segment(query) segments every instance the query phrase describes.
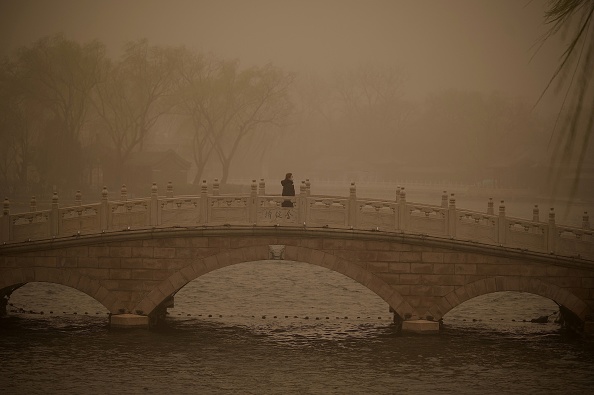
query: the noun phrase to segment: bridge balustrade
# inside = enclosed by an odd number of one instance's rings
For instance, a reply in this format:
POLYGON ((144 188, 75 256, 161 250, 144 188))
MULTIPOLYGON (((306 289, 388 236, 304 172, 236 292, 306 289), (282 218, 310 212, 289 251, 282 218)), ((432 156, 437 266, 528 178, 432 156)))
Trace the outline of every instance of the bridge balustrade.
POLYGON ((108 200, 105 187, 100 203, 82 204, 79 193, 74 207, 59 207, 57 193, 53 196, 51 209, 38 211, 32 198, 31 212, 11 214, 9 201, 5 198, 0 225, 0 242, 6 244, 55 238, 76 237, 81 235, 161 227, 186 227, 236 225, 249 226, 298 226, 410 233, 487 244, 594 260, 594 237, 586 214, 581 228, 555 224, 555 214, 552 208, 547 222, 539 221, 536 206, 532 220, 508 217, 502 200, 498 214, 493 213, 493 204, 490 200, 486 213, 457 208, 454 195, 443 194, 440 206, 407 202, 404 189, 398 188, 395 200, 385 200, 357 198, 355 184, 351 184, 348 196, 312 195, 309 181, 302 182, 298 196, 266 195, 264 179, 258 183, 254 180, 249 194, 225 195, 219 193, 218 183, 213 184, 212 193, 208 194, 208 186, 204 180, 199 196, 173 196, 173 185, 168 184, 166 196, 157 196, 157 186, 153 184, 150 197, 129 200, 124 186, 119 200, 108 200), (284 205, 288 201, 291 207, 284 205))

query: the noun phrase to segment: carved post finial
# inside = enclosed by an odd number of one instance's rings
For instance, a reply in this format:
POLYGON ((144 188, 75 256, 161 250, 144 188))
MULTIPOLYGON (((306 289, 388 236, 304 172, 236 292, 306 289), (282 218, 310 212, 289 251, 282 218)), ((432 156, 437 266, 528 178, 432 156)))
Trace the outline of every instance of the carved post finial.
POLYGON ((58 235, 59 227, 58 221, 59 216, 59 212, 58 195, 56 191, 53 192, 52 201, 52 208, 50 214, 50 231, 52 236, 56 236, 58 235))
POLYGON ((123 201, 127 200, 127 188, 125 184, 122 184, 121 191, 121 200, 123 200, 123 201))
POLYGON ((407 228, 407 224, 408 220, 407 214, 406 193, 404 187, 399 187, 399 194, 397 204, 398 202, 398 209, 397 224, 396 228, 401 231, 405 231, 407 228))
POLYGON ((256 179, 252 180, 250 197, 248 201, 248 216, 250 223, 256 224, 257 219, 258 197, 257 195, 258 191, 258 184, 256 179))
POLYGON ((494 215, 494 205, 493 198, 490 197, 488 203, 487 210, 487 214, 490 215, 494 215))
POLYGON ((506 210, 504 200, 502 200, 500 201, 499 210, 499 216, 501 217, 505 217, 506 215, 506 210))
POLYGON ((307 196, 310 196, 311 192, 311 184, 309 178, 306 178, 305 182, 306 192, 307 196))
POLYGON ((584 211, 582 226, 583 229, 590 229, 589 216, 587 211, 584 211))
POLYGON ((400 189, 401 189, 400 185, 397 185, 395 199, 395 200, 397 204, 400 198, 400 189))
POLYGON ((265 195, 265 182, 264 178, 261 178, 259 183, 258 186, 258 194, 261 195, 265 195))
POLYGON ((455 194, 453 193, 451 193, 449 201, 449 208, 455 208, 456 204, 455 194))
POLYGON ((102 193, 102 195, 100 207, 100 222, 101 230, 105 230, 108 229, 108 191, 106 186, 103 186, 102 193))
POLYGON ((300 188, 300 193, 301 195, 305 195, 306 191, 305 181, 301 181, 300 187, 299 190, 300 188))
POLYGON ((448 220, 447 224, 448 228, 448 235, 453 238, 455 238, 457 234, 456 225, 456 203, 455 194, 451 193, 449 201, 448 212, 447 211, 448 220))
POLYGON ((4 200, 3 203, 3 215, 8 216, 10 212, 10 203, 7 196, 4 200))
POLYGON ((539 222, 539 209, 538 205, 534 205, 533 212, 533 221, 535 222, 539 222))
POLYGON ((443 208, 447 208, 448 206, 448 196, 447 191, 444 190, 442 196, 441 201, 441 205, 443 208))
POLYGON ((77 190, 75 196, 75 204, 78 206, 82 205, 82 194, 80 190, 77 190))
POLYGON ((37 211, 36 208, 36 197, 34 196, 32 196, 30 202, 30 210, 33 212, 37 211))
POLYGON ((349 190, 348 211, 348 225, 352 228, 357 226, 358 224, 357 211, 358 209, 356 193, 356 187, 355 182, 351 182, 349 190))
POLYGON ((499 206, 498 229, 498 243, 501 245, 507 245, 507 225, 506 212, 505 207, 504 200, 501 200, 499 206))
POLYGON ((556 253, 557 249, 556 247, 557 241, 557 236, 555 220, 555 213, 554 208, 550 208, 549 214, 548 225, 548 251, 551 253, 556 253))
MULTIPOLYGON (((218 196, 219 194, 220 188, 220 184, 218 178, 215 178, 213 182, 212 191, 214 196, 218 196)), ((253 184, 255 181, 256 180, 252 180, 253 184)))
POLYGON ((158 188, 156 182, 153 182, 151 186, 150 209, 150 226, 154 226, 158 225, 159 219, 158 220, 159 215, 158 202, 158 188))
POLYGON ((200 221, 203 225, 204 224, 208 223, 208 189, 207 185, 206 180, 202 180, 202 182, 200 192, 200 198, 199 202, 200 208, 200 221))
POLYGON ((168 181, 168 183, 166 189, 166 197, 169 198, 173 198, 174 192, 172 181, 168 181))

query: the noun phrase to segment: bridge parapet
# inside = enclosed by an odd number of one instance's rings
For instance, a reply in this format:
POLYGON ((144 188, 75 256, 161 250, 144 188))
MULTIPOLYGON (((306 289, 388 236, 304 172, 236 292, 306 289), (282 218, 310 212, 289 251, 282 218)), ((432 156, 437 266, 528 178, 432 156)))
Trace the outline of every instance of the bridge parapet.
POLYGON ((4 199, 3 214, 0 218, 0 241, 4 244, 47 239, 73 237, 81 235, 123 231, 135 229, 232 225, 251 226, 289 226, 372 230, 376 231, 418 234, 451 239, 594 260, 594 237, 587 214, 583 215, 583 228, 560 225, 556 223, 554 209, 550 211, 547 222, 540 221, 537 205, 531 219, 507 217, 504 202, 500 204, 498 214, 493 213, 493 200, 489 201, 486 213, 458 208, 454 195, 442 194, 440 205, 407 202, 404 188, 397 188, 395 200, 357 198, 355 183, 350 184, 349 196, 312 195, 309 180, 302 182, 298 196, 266 195, 265 183, 262 178, 259 183, 253 180, 249 194, 224 195, 219 193, 218 182, 213 183, 212 192, 208 194, 208 185, 203 180, 199 196, 174 196, 172 184, 168 183, 165 196, 158 196, 157 186, 153 183, 150 198, 128 199, 127 191, 123 185, 119 200, 108 200, 108 192, 104 187, 100 203, 82 204, 79 192, 74 207, 59 207, 57 193, 53 196, 51 209, 38 211, 33 197, 30 212, 11 214, 9 201, 4 199))

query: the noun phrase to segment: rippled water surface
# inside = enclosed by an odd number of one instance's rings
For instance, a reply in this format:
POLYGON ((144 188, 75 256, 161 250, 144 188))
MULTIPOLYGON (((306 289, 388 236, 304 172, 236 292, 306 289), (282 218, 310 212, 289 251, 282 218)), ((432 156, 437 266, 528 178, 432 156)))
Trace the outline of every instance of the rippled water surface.
POLYGON ((501 292, 470 300, 447 314, 444 319, 445 327, 439 335, 409 335, 396 333, 388 307, 381 299, 360 285, 341 275, 304 263, 281 261, 261 261, 224 268, 191 282, 178 293, 165 325, 153 330, 115 331, 107 327, 107 311, 86 295, 62 286, 32 282, 12 294, 9 317, 0 318, 0 348, 2 393, 13 394, 47 393, 92 394, 157 394, 239 393, 244 394, 372 394, 407 394, 444 393, 462 394, 539 393, 587 394, 594 388, 594 342, 566 334, 556 323, 534 324, 528 320, 544 315, 554 317, 558 307, 551 301, 530 294, 501 292))

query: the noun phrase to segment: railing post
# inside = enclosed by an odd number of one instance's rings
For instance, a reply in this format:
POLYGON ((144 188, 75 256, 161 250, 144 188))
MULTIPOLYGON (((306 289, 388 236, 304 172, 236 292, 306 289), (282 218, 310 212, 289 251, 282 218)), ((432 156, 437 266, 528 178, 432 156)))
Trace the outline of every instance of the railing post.
POLYGON ((400 190, 400 196, 398 204, 399 210, 399 214, 398 229, 403 231, 407 229, 407 215, 406 198, 406 194, 405 189, 403 186, 400 190))
POLYGON ((32 196, 30 202, 30 210, 31 212, 35 212, 37 211, 36 202, 36 197, 34 196, 32 196))
POLYGON ((127 188, 125 184, 123 184, 121 188, 121 195, 120 197, 122 201, 127 201, 127 196, 128 196, 127 192, 127 188))
POLYGON ((348 208, 348 225, 354 228, 358 225, 357 217, 357 213, 358 209, 357 204, 356 187, 355 182, 351 182, 349 193, 348 208))
POLYGON ((57 191, 56 193, 54 190, 52 198, 52 204, 50 218, 50 237, 59 235, 59 207, 57 191))
POLYGON ((297 211, 298 219, 298 223, 301 224, 305 223, 307 218, 307 201, 306 188, 305 181, 302 181, 299 187, 299 195, 297 199, 297 203, 298 213, 297 211))
POLYGON ((455 198, 454 193, 452 193, 449 200, 448 213, 448 235, 453 238, 457 237, 456 236, 456 209, 455 198))
POLYGON ((200 215, 201 221, 204 225, 208 223, 208 187, 206 181, 207 180, 203 180, 201 185, 200 200, 200 215))
MULTIPOLYGON (((218 178, 215 178, 213 183, 212 190, 213 196, 219 196, 220 191, 219 193, 220 186, 218 178)), ((255 180, 251 180, 254 182, 255 182, 255 180)))
POLYGON ((398 185, 396 189, 395 200, 396 203, 398 203, 400 199, 400 193, 401 187, 398 185))
POLYGON ((588 230, 590 229, 590 226, 588 213, 589 212, 585 211, 583 217, 582 228, 588 230))
POLYGON ((444 208, 448 208, 448 196, 447 191, 444 190, 441 199, 441 207, 444 208))
POLYGON ((7 242, 11 240, 10 212, 10 205, 9 201, 6 196, 3 202, 3 214, 0 218, 0 242, 7 242))
POLYGON ((539 209, 538 205, 535 205, 533 209, 533 219, 532 217, 533 222, 540 222, 539 217, 539 209))
POLYGON ((505 205, 503 200, 501 200, 499 208, 498 227, 498 242, 501 246, 506 244, 506 218, 505 205))
POLYGON ((551 253, 555 253, 556 251, 556 232, 555 215, 554 208, 551 208, 549 213, 548 226, 548 252, 551 253))
POLYGON ((108 219, 109 215, 108 208, 109 210, 108 203, 108 191, 106 186, 104 186, 102 190, 102 194, 100 208, 100 222, 101 230, 107 230, 109 226, 108 219))
POLYGON ((487 210, 487 214, 490 215, 494 215, 494 205, 493 198, 490 197, 488 203, 487 210))
MULTIPOLYGON (((252 180, 250 196, 248 207, 249 212, 248 214, 250 223, 254 223, 254 225, 257 221, 257 209, 258 193, 257 195, 258 185, 255 178, 252 180)), ((216 178, 214 182, 217 182, 216 178)))
POLYGON ((159 215, 158 192, 158 188, 157 184, 153 181, 151 188, 151 198, 150 211, 151 209, 150 216, 150 224, 151 226, 155 226, 159 225, 159 215))
POLYGON ((169 198, 173 198, 174 196, 174 190, 173 185, 171 181, 168 181, 168 183, 166 189, 166 197, 169 198))
POLYGON ((261 177, 258 187, 258 195, 260 195, 262 196, 266 194, 265 189, 265 180, 262 178, 261 177))
POLYGON ((311 187, 310 180, 307 178, 305 181, 306 192, 306 196, 309 197, 311 194, 311 187))
POLYGON ((77 206, 81 206, 82 204, 82 195, 80 190, 77 190, 75 196, 75 205, 77 206))

